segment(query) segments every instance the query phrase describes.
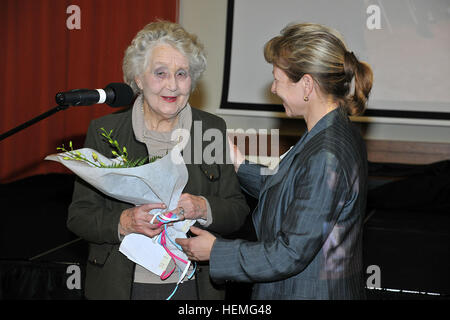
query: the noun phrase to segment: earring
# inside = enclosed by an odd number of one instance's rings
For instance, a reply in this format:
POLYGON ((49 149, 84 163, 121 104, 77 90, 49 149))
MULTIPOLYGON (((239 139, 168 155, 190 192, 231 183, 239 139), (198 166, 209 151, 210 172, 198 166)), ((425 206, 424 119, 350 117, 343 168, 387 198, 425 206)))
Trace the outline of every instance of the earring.
POLYGON ((307 96, 305 96, 304 99, 305 102, 309 101, 309 97, 307 96))

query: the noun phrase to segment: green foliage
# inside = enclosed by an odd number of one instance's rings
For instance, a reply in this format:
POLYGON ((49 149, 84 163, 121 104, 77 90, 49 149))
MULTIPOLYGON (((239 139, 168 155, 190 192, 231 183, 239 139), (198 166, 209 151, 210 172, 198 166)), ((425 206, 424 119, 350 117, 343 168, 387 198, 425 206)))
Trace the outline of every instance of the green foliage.
POLYGON ((128 168, 135 167, 143 165, 147 163, 151 163, 155 161, 161 157, 156 156, 149 159, 149 156, 143 158, 133 159, 129 159, 127 150, 125 146, 120 147, 118 141, 112 138, 113 130, 107 131, 103 128, 100 128, 101 134, 109 144, 113 150, 111 152, 114 157, 120 160, 119 162, 111 165, 107 165, 100 161, 97 154, 94 152, 92 152, 91 159, 89 159, 78 151, 73 150, 72 141, 69 142, 69 146, 70 150, 67 150, 63 143, 62 147, 57 147, 57 150, 67 153, 63 160, 68 160, 82 161, 90 164, 96 167, 101 168, 128 168))

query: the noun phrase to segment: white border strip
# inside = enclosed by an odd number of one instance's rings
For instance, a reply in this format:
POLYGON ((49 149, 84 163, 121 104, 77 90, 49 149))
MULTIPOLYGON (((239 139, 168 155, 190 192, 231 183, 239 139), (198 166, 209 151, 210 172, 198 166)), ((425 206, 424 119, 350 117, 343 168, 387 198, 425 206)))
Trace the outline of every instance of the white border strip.
POLYGON ((372 123, 398 124, 416 125, 431 126, 439 126, 446 127, 450 126, 450 120, 446 120, 424 119, 400 118, 380 117, 365 117, 361 116, 359 117, 350 117, 351 120, 355 122, 372 123))
MULTIPOLYGON (((413 125, 435 126, 450 127, 450 120, 419 119, 403 118, 377 117, 366 117, 363 116, 359 117, 350 117, 351 120, 355 122, 370 123, 398 124, 413 125)), ((283 112, 262 111, 231 109, 222 109, 220 108, 215 111, 219 115, 242 116, 258 117, 275 118, 290 118, 283 112)), ((295 117, 295 119, 302 119, 302 117, 295 117)))
POLYGON ((376 290, 392 292, 400 293, 417 294, 425 295, 440 296, 444 294, 439 293, 427 292, 417 291, 401 289, 382 288, 374 287, 367 287, 366 285, 366 289, 372 290, 376 290))
MULTIPOLYGON (((259 117, 280 118, 288 118, 286 114, 284 112, 262 111, 245 110, 235 109, 224 109, 221 108, 217 109, 216 113, 222 115, 243 116, 259 117)), ((303 117, 295 117, 300 119, 303 117)))

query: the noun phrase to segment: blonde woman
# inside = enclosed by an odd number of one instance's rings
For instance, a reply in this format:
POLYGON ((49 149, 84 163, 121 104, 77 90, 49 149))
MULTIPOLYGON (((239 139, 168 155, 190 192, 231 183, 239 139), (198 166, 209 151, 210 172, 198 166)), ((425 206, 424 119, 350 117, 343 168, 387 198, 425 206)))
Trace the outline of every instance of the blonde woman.
POLYGON ((366 203, 367 183, 367 162, 364 142, 347 116, 363 113, 372 85, 372 71, 368 65, 358 60, 354 54, 347 49, 337 32, 324 26, 315 24, 295 24, 288 26, 266 44, 264 52, 266 60, 273 65, 273 82, 271 91, 282 99, 287 116, 303 116, 308 130, 280 162, 277 173, 271 176, 260 175, 260 167, 243 160, 242 155, 235 149, 235 166, 242 188, 260 200, 252 218, 258 238, 257 242, 219 239, 206 231, 193 227, 192 231, 198 237, 178 241, 192 260, 210 260, 210 276, 217 281, 231 280, 254 283, 252 299, 360 299, 364 297, 364 289, 362 263, 362 226, 366 203))
MULTIPOLYGON (((197 220, 197 225, 219 234, 226 234, 238 230, 244 222, 249 210, 239 185, 233 165, 221 158, 216 162, 195 161, 195 152, 203 153, 204 148, 203 139, 193 139, 195 123, 204 132, 210 128, 222 133, 222 155, 226 154, 226 126, 223 119, 190 106, 188 102, 190 95, 206 66, 206 60, 203 48, 195 35, 189 33, 177 23, 161 21, 148 24, 136 36, 126 51, 123 63, 124 80, 130 85, 137 96, 133 106, 127 110, 91 121, 84 146, 97 150, 106 156, 112 152, 97 131, 102 127, 113 132, 114 138, 127 148, 129 157, 133 159, 166 155, 178 142, 174 130, 183 130, 191 134, 192 144, 186 144, 183 153, 189 177, 178 204, 177 213, 183 214, 185 218, 197 220)), ((70 230, 89 242, 89 255, 86 271, 85 294, 88 299, 161 299, 224 299, 224 290, 216 290, 210 282, 207 263, 201 266, 192 280, 187 279, 174 291, 180 275, 176 271, 165 280, 129 260, 118 249, 123 237, 131 233, 139 233, 153 238, 163 230, 156 223, 151 224, 153 216, 147 213, 153 208, 163 208, 163 204, 150 204, 135 206, 105 196, 79 179, 75 185, 73 200, 69 208, 67 225, 70 230)), ((175 267, 172 262, 166 270, 168 274, 175 267)))

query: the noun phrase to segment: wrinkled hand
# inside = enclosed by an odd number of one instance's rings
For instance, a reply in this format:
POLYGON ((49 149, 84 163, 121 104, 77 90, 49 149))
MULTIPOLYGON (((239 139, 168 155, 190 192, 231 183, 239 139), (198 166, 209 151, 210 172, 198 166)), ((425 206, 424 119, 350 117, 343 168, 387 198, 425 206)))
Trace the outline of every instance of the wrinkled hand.
POLYGON ((187 193, 183 193, 180 197, 179 201, 177 205, 177 211, 175 211, 180 218, 180 220, 189 219, 193 220, 200 219, 207 219, 207 207, 206 202, 203 198, 199 196, 195 196, 187 193), (181 207, 184 211, 183 215, 180 215, 181 207))
POLYGON ((186 239, 180 238, 175 239, 176 243, 177 243, 182 247, 184 252, 190 260, 201 261, 205 261, 209 260, 212 248, 216 239, 217 238, 210 233, 202 229, 192 226, 189 230, 194 234, 198 236, 186 239))
POLYGON ((239 149, 232 141, 229 135, 227 138, 230 150, 230 158, 235 168, 236 173, 237 172, 240 166, 245 160, 245 156, 241 153, 239 149))
POLYGON ((123 211, 120 217, 120 222, 119 229, 121 235, 126 235, 132 233, 138 233, 143 234, 149 237, 153 237, 161 233, 164 227, 158 227, 159 220, 155 219, 153 224, 150 223, 154 215, 147 213, 153 209, 164 209, 166 208, 165 204, 161 203, 157 203, 155 204, 147 204, 127 209, 123 211))

